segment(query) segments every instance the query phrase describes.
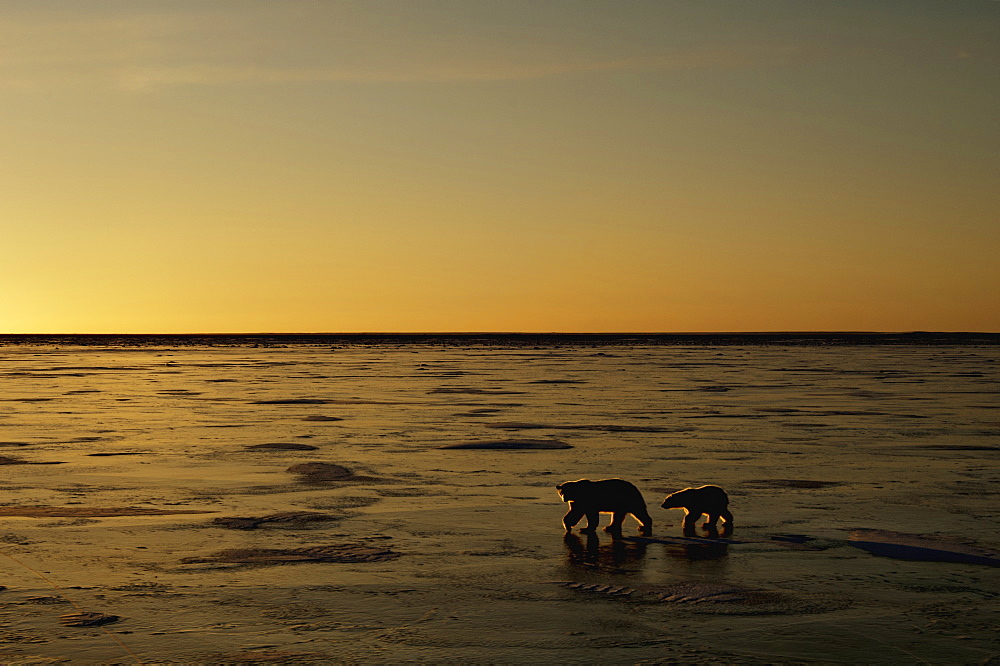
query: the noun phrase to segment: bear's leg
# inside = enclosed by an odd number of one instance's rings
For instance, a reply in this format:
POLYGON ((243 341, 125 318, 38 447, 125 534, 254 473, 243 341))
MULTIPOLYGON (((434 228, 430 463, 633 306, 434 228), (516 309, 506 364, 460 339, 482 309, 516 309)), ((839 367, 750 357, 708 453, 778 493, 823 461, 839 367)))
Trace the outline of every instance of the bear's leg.
POLYGON ((734 525, 733 522, 733 517, 731 513, 727 510, 723 510, 720 514, 724 521, 722 532, 722 536, 725 538, 729 537, 732 534, 734 525))
POLYGON ((581 532, 586 532, 590 533, 595 532, 599 524, 599 512, 586 512, 587 521, 587 525, 585 528, 581 528, 581 532))
POLYGON ((633 512, 632 515, 640 524, 640 534, 647 537, 652 535, 652 519, 648 512, 644 509, 641 509, 637 512, 633 512))
POLYGON ((711 514, 709 514, 709 519, 704 523, 703 527, 705 531, 708 538, 718 538, 719 534, 718 530, 716 526, 716 522, 718 517, 711 514))
POLYGON ((685 509, 687 512, 683 522, 683 535, 687 537, 692 537, 696 536, 696 530, 695 532, 696 525, 702 514, 694 510, 689 510, 685 509))
POLYGON ((604 531, 609 532, 621 532, 624 520, 627 514, 624 512, 614 512, 613 515, 612 522, 608 526, 604 528, 604 531))
POLYGON ((584 514, 583 511, 573 506, 573 503, 570 503, 570 509, 563 519, 563 524, 566 532, 570 532, 575 525, 580 521, 584 514))

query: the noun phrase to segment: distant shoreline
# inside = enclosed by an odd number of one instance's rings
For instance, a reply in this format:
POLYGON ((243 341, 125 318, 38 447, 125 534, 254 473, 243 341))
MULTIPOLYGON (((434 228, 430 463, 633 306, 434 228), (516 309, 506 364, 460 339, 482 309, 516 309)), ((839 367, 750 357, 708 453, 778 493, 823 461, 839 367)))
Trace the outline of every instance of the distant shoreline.
POLYGON ((148 347, 153 346, 247 346, 251 347, 291 345, 336 346, 399 346, 406 345, 455 347, 476 346, 531 347, 571 346, 865 346, 879 345, 940 346, 1000 345, 1000 333, 948 332, 921 332, 896 333, 862 332, 754 332, 732 333, 275 333, 253 334, 0 334, 0 345, 148 347))

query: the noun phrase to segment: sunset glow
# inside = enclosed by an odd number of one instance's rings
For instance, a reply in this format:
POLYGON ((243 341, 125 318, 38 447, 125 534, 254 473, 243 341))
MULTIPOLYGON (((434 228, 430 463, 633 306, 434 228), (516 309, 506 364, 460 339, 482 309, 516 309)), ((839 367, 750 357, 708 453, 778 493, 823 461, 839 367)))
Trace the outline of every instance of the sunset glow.
POLYGON ((999 79, 1000 3, 987 0, 884 2, 497 2, 424 0, 413 2, 207 2, 0 0, 0 75, 3 260, 0 264, 0 333, 180 332, 941 330, 1000 331, 999 79))

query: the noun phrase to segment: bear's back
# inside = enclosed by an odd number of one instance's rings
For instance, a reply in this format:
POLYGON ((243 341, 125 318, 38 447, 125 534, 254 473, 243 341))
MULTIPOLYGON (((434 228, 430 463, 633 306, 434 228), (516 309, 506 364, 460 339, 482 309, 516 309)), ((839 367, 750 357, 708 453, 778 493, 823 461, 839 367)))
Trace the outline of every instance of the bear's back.
POLYGON ((716 509, 720 510, 724 509, 728 506, 729 500, 727 493, 720 487, 713 485, 705 485, 695 488, 689 488, 674 494, 671 497, 679 496, 679 498, 683 498, 685 505, 693 507, 703 507, 709 509, 716 509))
POLYGON ((582 496, 577 500, 581 505, 585 505, 604 511, 629 511, 641 507, 645 510, 645 501, 640 491, 631 483, 622 479, 614 478, 592 481, 587 488, 586 496, 582 496))

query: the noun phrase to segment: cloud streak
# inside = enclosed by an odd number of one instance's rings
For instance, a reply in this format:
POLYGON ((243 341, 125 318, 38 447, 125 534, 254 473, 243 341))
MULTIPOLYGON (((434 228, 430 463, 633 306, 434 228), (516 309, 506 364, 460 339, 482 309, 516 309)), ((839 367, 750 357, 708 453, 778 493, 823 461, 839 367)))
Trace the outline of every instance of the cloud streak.
POLYGON ((208 64, 133 66, 120 69, 116 73, 118 84, 122 89, 138 91, 173 86, 198 85, 316 83, 439 83, 509 81, 528 80, 579 74, 594 74, 630 71, 649 71, 712 68, 734 68, 750 66, 761 59, 737 51, 702 51, 668 56, 570 62, 487 62, 471 63, 464 61, 387 64, 379 67, 361 66, 276 67, 270 66, 208 64))
MULTIPOLYGON (((433 26, 388 25, 354 14, 338 14, 347 5, 331 5, 324 22, 279 24, 288 14, 214 11, 100 16, 41 15, 0 20, 0 88, 29 90, 83 87, 131 92, 198 86, 364 83, 387 84, 525 81, 575 75, 609 75, 633 71, 732 70, 857 57, 868 59, 894 54, 911 55, 925 52, 925 44, 860 41, 835 43, 823 38, 809 40, 786 35, 769 43, 758 38, 732 39, 717 34, 715 41, 682 44, 665 36, 662 42, 637 46, 629 41, 600 40, 597 35, 576 36, 556 44, 542 38, 493 34, 479 25, 478 32, 463 34, 433 26)), ((967 49, 946 54, 952 61, 982 58, 974 43, 967 49)))
POLYGON ((789 58, 789 49, 758 45, 692 48, 648 47, 643 51, 586 42, 555 46, 539 41, 508 43, 450 34, 437 40, 413 33, 362 35, 343 30, 334 34, 306 35, 297 43, 289 35, 252 25, 231 27, 232 14, 194 14, 45 19, 32 22, 0 20, 0 87, 27 90, 66 87, 92 87, 138 92, 185 86, 262 85, 309 83, 379 83, 383 84, 521 81, 563 76, 638 71, 737 68, 789 58))

